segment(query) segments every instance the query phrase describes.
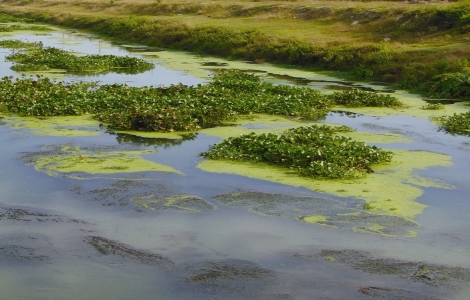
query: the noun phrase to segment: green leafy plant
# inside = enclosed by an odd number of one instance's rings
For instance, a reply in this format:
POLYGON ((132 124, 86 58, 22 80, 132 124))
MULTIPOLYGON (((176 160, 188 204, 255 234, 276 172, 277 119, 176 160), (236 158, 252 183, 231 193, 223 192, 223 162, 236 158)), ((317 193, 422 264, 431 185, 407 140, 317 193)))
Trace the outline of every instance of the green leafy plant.
POLYGON ((451 116, 446 116, 435 118, 433 118, 441 123, 440 129, 450 133, 455 134, 470 135, 470 111, 465 113, 458 114, 454 114, 451 116))
POLYGON ((430 90, 433 95, 440 97, 465 98, 470 98, 470 73, 447 73, 445 74, 439 75, 434 78, 435 81, 430 90))
POLYGON ((233 120, 240 114, 262 113, 277 115, 295 116, 300 118, 316 120, 324 118, 332 102, 318 92, 311 89, 269 84, 261 81, 258 77, 238 71, 221 71, 216 74, 212 83, 190 87, 179 84, 166 87, 134 87, 118 84, 100 86, 96 84, 56 82, 44 77, 14 79, 7 76, 0 81, 0 104, 9 112, 29 116, 44 116, 94 114, 96 118, 106 123, 112 128, 126 130, 157 131, 191 131, 221 125, 228 120, 233 120))
POLYGON ((22 48, 41 48, 43 44, 41 43, 43 42, 26 42, 19 40, 1 40, 0 43, 0 47, 3 48, 19 49, 22 48))
POLYGON ((313 125, 308 127, 301 127, 288 130, 279 135, 270 133, 257 135, 253 133, 229 138, 218 144, 211 146, 209 151, 199 154, 209 159, 263 162, 271 164, 283 166, 301 175, 317 178, 334 179, 359 178, 372 171, 370 165, 379 163, 390 162, 392 158, 392 153, 373 146, 369 146, 361 142, 354 141, 350 138, 337 134, 353 130, 347 126, 335 127, 313 125))
POLYGON ((348 107, 386 107, 399 108, 405 105, 399 100, 391 95, 365 91, 357 89, 352 89, 333 93, 330 97, 336 104, 341 105, 348 107))
POLYGON ((125 56, 105 55, 94 55, 78 56, 71 52, 52 47, 42 48, 44 47, 38 47, 17 52, 7 56, 6 59, 17 63, 10 68, 16 71, 38 71, 52 69, 65 69, 67 72, 76 74, 113 72, 118 73, 140 73, 154 68, 153 64, 142 59, 125 56))

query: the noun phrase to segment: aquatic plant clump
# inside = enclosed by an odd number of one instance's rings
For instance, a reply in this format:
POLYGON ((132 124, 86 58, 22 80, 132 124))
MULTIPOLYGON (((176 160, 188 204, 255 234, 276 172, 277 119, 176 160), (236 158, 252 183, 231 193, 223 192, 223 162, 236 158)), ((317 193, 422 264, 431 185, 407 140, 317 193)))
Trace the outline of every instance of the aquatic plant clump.
POLYGON ((465 113, 457 114, 450 116, 445 116, 437 118, 436 119, 441 122, 440 129, 448 132, 454 134, 470 135, 470 111, 465 113))
POLYGON ((16 63, 11 69, 17 71, 39 71, 53 69, 64 69, 70 73, 84 73, 88 72, 99 73, 111 71, 117 73, 139 73, 155 68, 153 64, 142 59, 125 56, 105 55, 94 55, 78 56, 71 52, 52 47, 40 48, 22 51, 9 55, 5 58, 16 63))
POLYGON ((133 87, 118 84, 97 86, 97 84, 80 82, 70 83, 53 81, 47 78, 39 77, 36 81, 30 78, 14 79, 5 76, 0 83, 0 111, 14 113, 25 116, 59 116, 92 114, 113 129, 166 132, 177 131, 191 131, 223 125, 225 121, 234 120, 238 114, 264 113, 268 114, 293 116, 311 120, 317 120, 325 117, 332 102, 317 91, 307 88, 300 88, 264 83, 258 77, 238 71, 219 72, 212 83, 190 87, 179 84, 166 87, 133 87))
POLYGON ((351 89, 353 90, 349 90, 333 93, 330 97, 336 104, 341 105, 348 107, 384 107, 399 108, 405 106, 402 102, 396 98, 390 95, 386 94, 381 94, 373 92, 369 92, 356 89, 351 89))
POLYGON ((26 48, 31 48, 42 47, 42 42, 26 42, 19 40, 1 40, 0 43, 0 48, 9 48, 13 49, 26 48))
POLYGON ((285 167, 303 176, 328 179, 339 179, 358 178, 362 177, 367 173, 373 172, 370 165, 392 161, 392 153, 364 143, 355 141, 350 138, 339 135, 336 133, 353 131, 347 126, 335 127, 313 125, 308 127, 301 127, 287 130, 280 135, 270 133, 257 135, 253 133, 229 138, 218 144, 211 146, 209 151, 199 154, 210 159, 243 161, 264 162, 285 167))

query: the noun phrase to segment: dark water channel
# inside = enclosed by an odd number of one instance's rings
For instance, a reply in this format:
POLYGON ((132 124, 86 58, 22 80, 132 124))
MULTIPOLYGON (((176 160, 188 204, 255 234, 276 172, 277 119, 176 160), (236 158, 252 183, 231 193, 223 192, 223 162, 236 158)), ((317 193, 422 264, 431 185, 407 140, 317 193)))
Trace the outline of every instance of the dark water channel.
MULTIPOLYGON (((399 135, 407 141, 376 145, 390 149, 436 152, 452 157, 452 166, 437 166, 416 170, 415 174, 443 183, 439 186, 420 187, 424 193, 415 201, 428 206, 413 219, 420 225, 412 227, 416 236, 385 235, 353 230, 352 226, 323 226, 302 222, 297 217, 316 207, 323 211, 338 209, 338 215, 362 205, 361 199, 318 192, 303 188, 236 175, 206 172, 197 167, 202 159, 198 154, 222 139, 203 133, 187 136, 182 140, 144 138, 107 132, 99 127, 95 136, 59 136, 41 135, 0 119, 0 227, 0 299, 341 299, 470 299, 470 138, 445 134, 426 118, 403 114, 375 115, 332 112, 324 122, 348 125, 362 132, 399 135), (75 177, 64 174, 53 176, 37 170, 28 155, 51 149, 56 145, 74 145, 90 149, 110 147, 119 151, 153 150, 144 159, 171 167, 183 173, 159 172, 118 173, 103 175, 79 173, 75 177), (268 206, 257 210, 256 206, 230 205, 222 195, 237 193, 258 200, 268 206), (150 198, 159 200, 141 205, 150 198)), ((112 74, 91 76, 69 76, 59 72, 51 75, 63 80, 81 80, 140 85, 198 84, 210 81, 210 69, 221 67, 250 69, 273 82, 295 84, 308 72, 281 69, 271 66, 228 61, 182 53, 173 53, 113 43, 95 36, 63 30, 45 35, 21 32, 0 38, 15 38, 90 54, 134 55, 152 60, 156 66, 153 70, 137 75, 112 74)), ((311 74, 302 84, 325 91, 353 86, 386 91, 386 87, 343 82, 323 75, 311 74)), ((1 58, 0 72, 2 76, 21 76, 9 69, 12 64, 1 58)), ((0 49, 0 57, 10 54, 10 49, 0 49)))

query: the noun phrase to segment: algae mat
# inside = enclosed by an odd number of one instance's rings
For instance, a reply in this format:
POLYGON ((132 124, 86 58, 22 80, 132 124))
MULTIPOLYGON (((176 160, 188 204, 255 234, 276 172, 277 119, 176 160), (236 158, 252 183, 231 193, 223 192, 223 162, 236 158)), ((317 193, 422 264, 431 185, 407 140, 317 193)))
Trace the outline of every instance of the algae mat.
POLYGON ((163 165, 144 159, 142 155, 155 153, 155 151, 147 150, 121 151, 117 151, 104 147, 100 149, 87 149, 72 145, 62 145, 60 146, 47 146, 43 147, 45 151, 25 154, 21 158, 25 163, 34 164, 36 170, 44 172, 52 176, 56 176, 62 173, 71 177, 78 173, 97 174, 105 174, 126 173, 156 171, 161 172, 169 172, 183 174, 168 166, 163 165))
MULTIPOLYGON (((422 212, 426 206, 414 201, 424 193, 420 187, 451 187, 432 179, 420 176, 416 171, 435 166, 452 166, 451 157, 442 154, 420 151, 413 151, 393 150, 394 156, 393 160, 390 164, 373 167, 375 173, 368 175, 365 179, 351 180, 317 180, 310 178, 302 177, 289 173, 286 169, 261 163, 206 160, 199 163, 198 167, 203 170, 209 172, 235 174, 257 179, 265 180, 313 190, 317 192, 330 194, 342 197, 347 196, 362 199, 368 203, 362 209, 382 213, 388 215, 411 219, 422 212)), ((305 220, 315 222, 323 218, 312 216, 309 220, 308 216, 305 220)))

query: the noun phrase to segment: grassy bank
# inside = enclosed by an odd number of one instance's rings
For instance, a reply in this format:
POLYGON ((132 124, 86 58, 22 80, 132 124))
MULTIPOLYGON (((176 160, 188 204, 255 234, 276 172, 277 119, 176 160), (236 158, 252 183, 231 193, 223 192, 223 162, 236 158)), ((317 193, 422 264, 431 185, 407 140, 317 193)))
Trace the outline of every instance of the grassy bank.
POLYGON ((124 40, 144 43, 151 46, 165 47, 221 56, 232 59, 241 59, 262 62, 266 61, 341 72, 352 79, 383 81, 433 96, 457 98, 470 98, 470 84, 466 81, 445 81, 449 74, 454 78, 464 77, 469 71, 467 59, 470 53, 470 1, 409 3, 389 1, 297 1, 251 2, 245 1, 231 2, 222 0, 213 2, 161 0, 154 1, 108 0, 70 1, 48 0, 10 1, 2 1, 1 8, 3 12, 44 22, 90 30, 124 40))

